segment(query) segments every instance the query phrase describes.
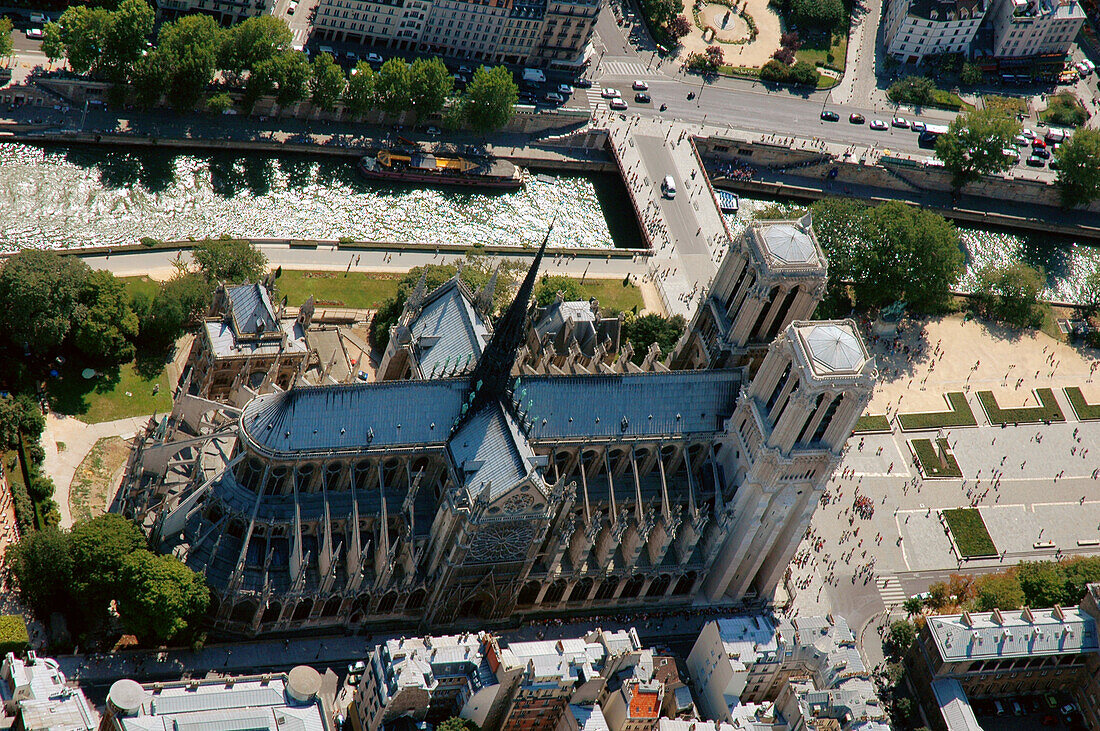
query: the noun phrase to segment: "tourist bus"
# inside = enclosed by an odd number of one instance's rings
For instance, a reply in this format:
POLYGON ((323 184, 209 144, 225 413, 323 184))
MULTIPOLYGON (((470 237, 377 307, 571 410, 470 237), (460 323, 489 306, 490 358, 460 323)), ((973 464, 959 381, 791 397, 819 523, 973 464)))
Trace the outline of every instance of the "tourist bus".
POLYGON ((922 147, 933 147, 939 136, 948 132, 948 127, 945 125, 927 124, 924 131, 920 135, 918 144, 922 147))

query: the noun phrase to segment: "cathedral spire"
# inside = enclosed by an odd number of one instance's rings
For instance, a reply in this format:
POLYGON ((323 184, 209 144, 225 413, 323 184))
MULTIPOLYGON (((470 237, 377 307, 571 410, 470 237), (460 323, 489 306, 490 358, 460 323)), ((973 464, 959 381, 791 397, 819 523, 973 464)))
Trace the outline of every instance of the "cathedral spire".
POLYGON ((506 405, 510 404, 511 371, 519 348, 524 343, 528 310, 538 272, 554 223, 552 222, 536 254, 532 263, 511 304, 495 327, 492 337, 478 361, 470 378, 470 388, 462 414, 454 425, 456 430, 468 418, 491 402, 502 400, 506 405))

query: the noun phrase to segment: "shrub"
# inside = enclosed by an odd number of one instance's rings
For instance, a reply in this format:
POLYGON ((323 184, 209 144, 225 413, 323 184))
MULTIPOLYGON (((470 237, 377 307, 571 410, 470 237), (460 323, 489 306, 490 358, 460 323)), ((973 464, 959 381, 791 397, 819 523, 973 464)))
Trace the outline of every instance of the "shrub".
POLYGON ((920 76, 907 76, 895 82, 888 87, 887 92, 888 99, 897 104, 909 104, 915 106, 924 106, 933 102, 936 89, 935 85, 930 79, 920 76))
POLYGON ((29 642, 29 638, 24 617, 18 615, 0 615, 0 655, 5 655, 10 652, 18 654, 26 648, 29 642))
POLYGON ((787 76, 787 66, 781 62, 773 59, 765 63, 760 70, 760 78, 764 81, 781 83, 785 81, 787 76))
POLYGON ((793 63, 795 59, 795 52, 791 49, 787 47, 781 47, 772 53, 772 58, 787 66, 793 63))
POLYGON ((667 30, 670 36, 677 40, 689 34, 691 30, 691 24, 685 16, 681 14, 674 18, 668 23, 667 30))
POLYGON ((807 86, 816 86, 818 81, 819 75, 814 65, 805 61, 799 61, 792 66, 788 71, 787 78, 788 83, 807 86))
POLYGON ((1088 116, 1083 106, 1071 92, 1061 92, 1048 99, 1048 108, 1042 115, 1043 120, 1052 125, 1067 127, 1077 127, 1083 125, 1087 120, 1088 116))
POLYGON ((22 481, 9 474, 9 484, 12 496, 12 502, 17 524, 22 532, 32 531, 35 527, 34 506, 25 486, 22 481))
POLYGON ((233 108, 234 104, 233 98, 227 93, 223 92, 212 95, 208 98, 205 104, 209 112, 216 114, 222 114, 233 108))
POLYGON ((161 240, 151 237, 145 236, 140 238, 140 243, 144 246, 149 247, 153 247, 158 245, 162 243, 161 240))
POLYGON ((793 51, 797 51, 802 45, 799 35, 797 31, 791 31, 782 34, 780 40, 781 47, 790 49, 793 51))

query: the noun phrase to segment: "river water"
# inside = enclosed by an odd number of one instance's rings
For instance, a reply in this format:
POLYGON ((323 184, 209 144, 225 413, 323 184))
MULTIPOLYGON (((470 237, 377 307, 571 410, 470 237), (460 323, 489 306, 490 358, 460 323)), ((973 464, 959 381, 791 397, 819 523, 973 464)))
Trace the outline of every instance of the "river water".
MULTIPOLYGON (((93 148, 45 148, 7 143, 0 145, 0 248, 7 250, 26 247, 66 248, 131 243, 144 236, 167 240, 229 235, 262 238, 334 239, 344 236, 374 241, 509 244, 538 243, 552 219, 555 223, 550 244, 596 248, 642 246, 625 190, 614 175, 578 176, 533 175, 524 190, 507 193, 466 192, 383 185, 361 179, 350 161, 253 154, 179 154, 163 150, 122 151, 93 148)), ((1064 239, 1010 234, 959 227, 969 269, 961 287, 973 284, 973 273, 987 262, 1020 259, 1043 268, 1048 277, 1047 298, 1076 302, 1082 280, 1100 267, 1100 247, 1081 245, 1064 239)), ((768 202, 743 199, 742 212, 730 222, 739 227, 768 202)))

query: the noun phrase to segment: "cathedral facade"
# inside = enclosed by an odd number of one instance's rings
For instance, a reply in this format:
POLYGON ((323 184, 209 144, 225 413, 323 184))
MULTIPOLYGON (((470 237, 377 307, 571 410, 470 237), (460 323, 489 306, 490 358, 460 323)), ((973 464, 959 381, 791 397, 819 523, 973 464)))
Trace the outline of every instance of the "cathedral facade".
POLYGON ((234 399, 239 408, 181 393, 171 416, 149 427, 134 454, 116 508, 139 521, 162 551, 170 551, 204 574, 216 597, 213 620, 220 630, 239 634, 382 624, 439 627, 558 613, 723 603, 771 596, 781 579, 875 381, 874 364, 851 321, 807 321, 824 283, 825 265, 808 220, 756 224, 736 243, 679 346, 663 360, 651 349, 641 367, 621 356, 618 321, 600 314, 597 303, 561 303, 537 311, 530 303, 542 249, 509 307, 494 325, 485 312, 492 293, 470 292, 457 278, 429 293, 418 287, 394 329, 378 372, 388 380, 353 385, 280 388, 276 383, 234 399), (799 256, 801 260, 783 281, 783 264, 799 256))

